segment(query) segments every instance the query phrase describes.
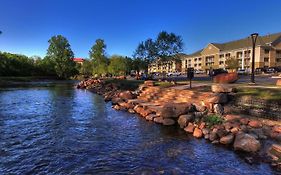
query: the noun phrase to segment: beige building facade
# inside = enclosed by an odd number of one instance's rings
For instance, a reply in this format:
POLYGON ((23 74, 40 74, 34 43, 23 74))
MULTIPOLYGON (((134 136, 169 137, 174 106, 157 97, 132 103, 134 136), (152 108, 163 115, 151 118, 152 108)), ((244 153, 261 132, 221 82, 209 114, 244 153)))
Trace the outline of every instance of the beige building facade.
POLYGON ((182 70, 182 65, 181 67, 182 62, 181 59, 183 59, 183 55, 185 54, 181 54, 181 56, 176 58, 172 57, 165 59, 165 61, 159 58, 154 61, 148 65, 148 72, 149 74, 154 73, 164 73, 177 72, 181 72, 182 70))
MULTIPOLYGON (((250 72, 251 67, 252 55, 252 43, 251 38, 248 37, 243 39, 229 42, 225 43, 210 43, 204 48, 192 54, 184 56, 182 59, 182 72, 185 72, 188 67, 192 67, 198 70, 203 70, 207 72, 211 69, 216 69, 221 68, 225 69, 226 67, 225 61, 229 58, 234 58, 239 60, 239 69, 244 69, 250 72)), ((255 67, 258 68, 272 67, 281 66, 281 33, 274 34, 268 35, 258 37, 257 40, 255 52, 255 67)))

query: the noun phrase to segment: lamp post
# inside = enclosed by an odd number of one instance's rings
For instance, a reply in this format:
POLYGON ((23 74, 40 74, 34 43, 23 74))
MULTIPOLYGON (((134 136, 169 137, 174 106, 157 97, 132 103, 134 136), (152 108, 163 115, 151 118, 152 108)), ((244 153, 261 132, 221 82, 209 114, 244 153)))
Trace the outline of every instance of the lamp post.
POLYGON ((253 83, 254 85, 255 81, 255 51, 256 41, 258 37, 258 33, 255 33, 251 34, 251 36, 253 49, 252 52, 252 70, 251 79, 251 83, 253 83))

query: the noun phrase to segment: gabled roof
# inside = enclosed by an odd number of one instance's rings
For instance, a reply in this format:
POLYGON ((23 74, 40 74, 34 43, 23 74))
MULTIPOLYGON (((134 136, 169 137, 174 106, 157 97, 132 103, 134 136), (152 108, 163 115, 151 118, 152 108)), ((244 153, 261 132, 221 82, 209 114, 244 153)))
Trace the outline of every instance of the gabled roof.
MULTIPOLYGON (((220 51, 234 50, 237 49, 247 47, 252 47, 252 42, 250 37, 249 37, 241 39, 224 43, 211 43, 215 46, 220 49, 220 51)), ((279 33, 277 33, 268 35, 260 36, 257 38, 256 45, 258 45, 265 46, 275 42, 276 41, 281 38, 281 32, 279 33)))
MULTIPOLYGON (((252 42, 250 37, 247 37, 242 39, 228 42, 224 43, 209 43, 211 44, 218 48, 221 51, 225 51, 238 49, 248 47, 252 47, 252 42)), ((261 36, 258 37, 256 43, 256 45, 266 46, 266 47, 270 45, 271 44, 273 45, 281 41, 281 32, 278 33, 261 36)), ((202 49, 188 55, 188 57, 193 57, 200 56, 203 49, 202 49)))
POLYGON ((72 58, 73 61, 84 61, 84 59, 82 58, 72 58))
POLYGON ((201 56, 201 52, 204 50, 202 49, 199 50, 191 54, 187 55, 187 57, 192 57, 201 56))

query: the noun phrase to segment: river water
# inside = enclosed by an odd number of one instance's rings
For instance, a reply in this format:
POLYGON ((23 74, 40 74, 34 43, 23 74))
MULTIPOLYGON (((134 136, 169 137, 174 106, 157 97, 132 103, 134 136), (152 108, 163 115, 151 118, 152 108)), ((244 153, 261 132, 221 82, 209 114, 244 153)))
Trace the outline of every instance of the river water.
POLYGON ((232 174, 274 174, 273 170, 266 164, 262 163, 251 165, 245 162, 243 158, 230 149, 212 144, 202 139, 195 139, 176 127, 167 127, 148 122, 137 116, 125 112, 112 110, 110 103, 105 103, 102 97, 85 90, 78 90, 74 88, 72 83, 60 83, 51 84, 46 83, 41 86, 33 86, 17 88, 6 88, 0 90, 0 174, 232 174))

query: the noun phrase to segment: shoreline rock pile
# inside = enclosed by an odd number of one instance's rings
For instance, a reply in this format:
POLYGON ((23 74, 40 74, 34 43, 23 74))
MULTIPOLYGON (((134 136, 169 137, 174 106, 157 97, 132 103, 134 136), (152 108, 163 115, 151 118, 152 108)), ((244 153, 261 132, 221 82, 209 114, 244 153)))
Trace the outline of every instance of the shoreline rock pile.
MULTIPOLYGON (((214 144, 220 144, 230 146, 236 151, 246 152, 252 154, 258 154, 262 156, 266 153, 270 156, 270 160, 277 168, 281 168, 281 145, 277 143, 281 141, 281 126, 269 126, 260 121, 243 117, 239 115, 226 115, 223 107, 230 100, 233 89, 223 85, 212 85, 212 92, 205 93, 186 90, 180 90, 169 88, 162 88, 154 85, 154 81, 147 81, 135 91, 120 91, 114 84, 104 85, 102 81, 94 81, 90 86, 86 86, 94 92, 103 95, 106 101, 112 100, 113 109, 126 111, 130 113, 135 113, 149 121, 168 126, 173 125, 177 125, 185 131, 197 138, 204 138, 214 144), (263 151, 268 148, 267 139, 271 139, 270 143, 276 143, 267 152, 263 151), (211 116, 222 121, 213 124, 209 122, 211 116)), ((86 83, 84 81, 80 87, 84 87, 86 83)))

